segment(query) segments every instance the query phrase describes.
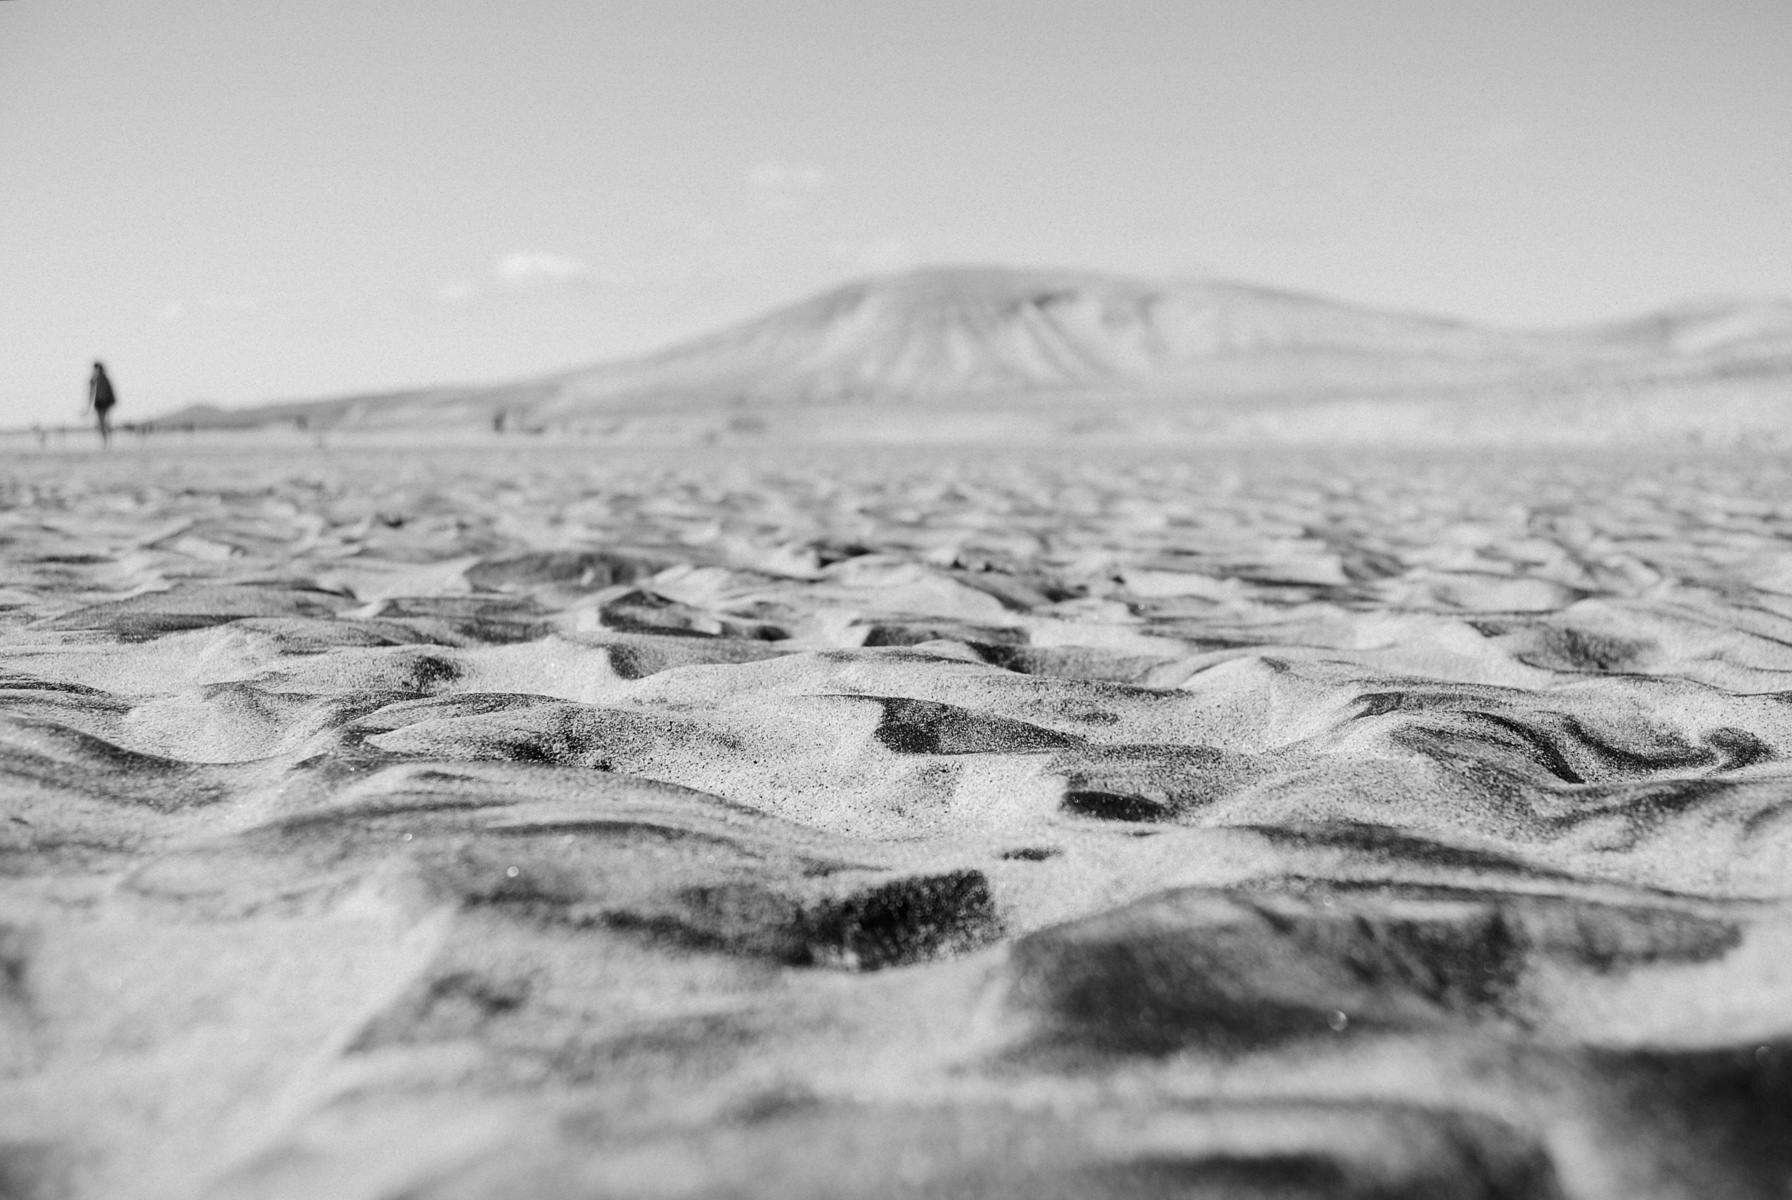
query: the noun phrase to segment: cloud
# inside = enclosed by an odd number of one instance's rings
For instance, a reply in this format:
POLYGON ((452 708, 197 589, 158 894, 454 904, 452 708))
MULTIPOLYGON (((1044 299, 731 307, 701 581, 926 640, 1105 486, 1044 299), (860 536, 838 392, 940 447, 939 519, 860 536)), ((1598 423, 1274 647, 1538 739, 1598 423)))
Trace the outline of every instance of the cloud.
POLYGON ((791 165, 765 162, 754 167, 751 173, 751 180, 756 188, 813 190, 822 186, 827 182, 827 173, 819 166, 812 164, 801 164, 791 165))
POLYGON ((546 285, 570 285, 584 280, 592 274, 586 263, 574 258, 548 253, 519 251, 502 256, 495 263, 494 274, 500 282, 511 287, 522 288, 546 285))
POLYGON ((159 319, 166 322, 179 321, 197 313, 216 313, 249 314, 259 312, 262 307, 261 298, 252 295, 212 293, 193 301, 173 300, 163 305, 158 314, 159 319))
POLYGON ((810 164, 762 163, 752 168, 748 176, 757 203, 765 208, 782 210, 795 207, 800 201, 829 184, 829 175, 821 166, 810 164))

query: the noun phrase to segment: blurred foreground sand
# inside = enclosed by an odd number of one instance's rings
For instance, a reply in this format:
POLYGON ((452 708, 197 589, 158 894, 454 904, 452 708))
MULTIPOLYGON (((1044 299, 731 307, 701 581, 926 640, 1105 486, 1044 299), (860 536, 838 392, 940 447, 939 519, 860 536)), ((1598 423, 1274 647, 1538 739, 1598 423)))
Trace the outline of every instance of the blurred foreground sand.
POLYGON ((110 454, 8 452, 0 477, 0 1196, 420 1198, 642 1196, 1776 1197, 1792 1171, 1792 470, 1771 457, 1599 453, 733 448, 686 452, 527 440, 411 448, 289 438, 152 442, 110 454))

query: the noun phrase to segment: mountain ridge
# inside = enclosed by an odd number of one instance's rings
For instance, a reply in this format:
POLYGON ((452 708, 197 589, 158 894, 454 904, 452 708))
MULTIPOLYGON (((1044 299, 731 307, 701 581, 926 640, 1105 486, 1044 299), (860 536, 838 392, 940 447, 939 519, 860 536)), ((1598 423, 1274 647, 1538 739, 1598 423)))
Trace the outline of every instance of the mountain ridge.
POLYGON ((857 279, 763 314, 646 354, 495 385, 425 388, 224 410, 193 408, 162 418, 163 423, 242 426, 288 422, 326 425, 483 424, 571 425, 621 410, 674 407, 760 407, 1104 395, 1178 397, 1196 405, 1272 395, 1354 395, 1535 381, 1541 385, 1723 374, 1724 369, 1792 370, 1792 301, 1697 301, 1620 322, 1563 330, 1503 330, 1445 317, 1380 310, 1316 296, 1226 281, 1149 280, 1085 271, 946 266, 857 279))

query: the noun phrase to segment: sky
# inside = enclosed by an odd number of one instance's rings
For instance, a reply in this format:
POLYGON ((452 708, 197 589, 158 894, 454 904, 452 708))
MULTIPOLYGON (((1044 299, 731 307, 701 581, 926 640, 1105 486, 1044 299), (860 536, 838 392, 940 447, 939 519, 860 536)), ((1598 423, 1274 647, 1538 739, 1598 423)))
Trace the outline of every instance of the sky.
POLYGON ((1784 0, 1024 0, 301 0, 0 0, 0 427, 79 420, 91 360, 106 359, 127 420, 202 401, 222 405, 526 376, 657 347, 868 273, 939 263, 992 263, 1246 281, 1511 326, 1558 326, 1630 316, 1689 298, 1792 295, 1792 4, 1784 0))

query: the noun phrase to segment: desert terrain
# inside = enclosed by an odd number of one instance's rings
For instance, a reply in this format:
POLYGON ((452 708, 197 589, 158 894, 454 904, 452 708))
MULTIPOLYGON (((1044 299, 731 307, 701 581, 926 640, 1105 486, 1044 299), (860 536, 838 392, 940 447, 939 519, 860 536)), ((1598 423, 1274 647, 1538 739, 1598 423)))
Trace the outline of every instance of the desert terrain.
POLYGON ((1076 378, 1016 376, 1039 343, 965 339, 962 313, 927 337, 843 343, 858 362, 899 344, 869 400, 839 382, 833 359, 760 348, 758 384, 667 382, 689 405, 581 379, 314 409, 302 432, 286 408, 257 428, 0 450, 0 1196, 41 1198, 1118 1197, 1697 1200, 1786 1196, 1792 1158, 1792 468, 1774 449, 1787 426, 1782 348, 1758 314, 1672 346, 1663 326, 1572 346, 1377 324, 1340 360, 1281 310, 1254 329, 1301 330, 1314 380, 1224 341, 1184 342, 1176 374, 1140 349, 1137 388, 1112 400, 1117 358, 1076 378))

